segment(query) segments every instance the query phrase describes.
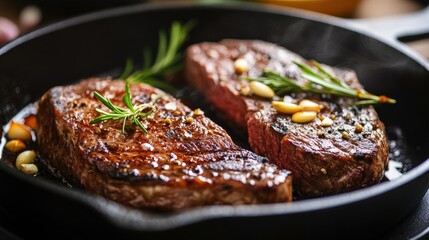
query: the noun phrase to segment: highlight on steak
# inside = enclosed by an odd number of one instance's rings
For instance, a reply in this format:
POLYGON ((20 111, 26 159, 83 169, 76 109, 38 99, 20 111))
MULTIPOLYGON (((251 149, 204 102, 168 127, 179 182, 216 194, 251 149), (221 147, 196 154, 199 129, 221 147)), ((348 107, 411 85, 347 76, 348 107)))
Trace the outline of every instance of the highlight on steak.
MULTIPOLYGON (((285 96, 277 96, 261 82, 250 82, 245 79, 261 77, 268 70, 294 80, 302 86, 308 82, 299 66, 309 63, 306 59, 284 48, 271 43, 255 40, 240 40, 228 39, 218 42, 205 42, 192 45, 187 49, 185 71, 187 81, 207 99, 226 120, 248 134, 248 142, 253 151, 267 158, 281 168, 291 170, 294 190, 298 195, 305 197, 315 197, 351 191, 378 183, 382 178, 388 162, 388 147, 384 125, 380 120, 373 106, 354 106, 354 98, 307 92, 285 92, 285 96), (297 111, 298 116, 287 113, 304 101, 318 107, 315 111, 297 111)), ((324 70, 341 81, 344 86, 365 92, 353 71, 323 65, 324 70)))
POLYGON ((133 124, 124 125, 122 121, 102 121, 91 124, 91 121, 100 115, 95 109, 108 110, 94 95, 94 91, 107 98, 116 106, 126 108, 123 98, 126 84, 122 81, 94 78, 72 85, 54 87, 44 94, 38 103, 37 121, 39 125, 36 131, 38 146, 46 165, 60 172, 63 177, 72 184, 80 187, 89 192, 101 195, 117 202, 140 209, 178 210, 207 205, 240 204, 250 204, 288 202, 292 200, 291 176, 288 171, 281 170, 273 164, 267 163, 267 159, 237 146, 223 129, 205 116, 202 111, 192 110, 176 99, 160 90, 145 84, 131 84, 129 89, 132 104, 139 105, 150 102, 156 96, 161 96, 153 103, 154 112, 143 119, 138 119, 148 132, 133 124))

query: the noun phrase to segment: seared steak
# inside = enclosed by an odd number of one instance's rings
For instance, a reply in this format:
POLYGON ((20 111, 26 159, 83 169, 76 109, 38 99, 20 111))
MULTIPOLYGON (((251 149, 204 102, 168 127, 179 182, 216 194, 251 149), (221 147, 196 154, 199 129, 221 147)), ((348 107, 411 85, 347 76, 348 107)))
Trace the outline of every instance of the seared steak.
MULTIPOLYGON (((307 81, 300 77, 300 70, 292 61, 304 63, 307 61, 296 54, 276 45, 260 41, 242 40, 225 40, 218 43, 201 43, 190 46, 187 51, 186 62, 186 74, 188 82, 199 91, 231 122, 247 131, 249 144, 256 153, 264 156, 277 165, 292 172, 294 190, 303 197, 315 197, 349 191, 378 183, 383 176, 388 160, 388 147, 384 127, 373 107, 354 107, 352 103, 353 99, 306 93, 291 93, 285 98, 296 103, 303 99, 308 99, 316 102, 324 107, 315 120, 304 124, 292 122, 290 115, 277 112, 270 104, 271 100, 264 99, 249 93, 249 81, 241 80, 242 76, 256 77, 261 75, 263 69, 269 69, 301 82, 307 81), (242 73, 234 67, 234 62, 241 58, 246 60, 248 69, 242 73), (332 126, 321 127, 321 120, 325 117, 334 118, 332 126), (357 125, 361 125, 363 129, 355 130, 357 125)), ((362 89, 354 71, 325 67, 354 89, 362 89)))
POLYGON ((267 163, 266 159, 235 145, 225 131, 205 116, 193 111, 171 96, 159 90, 144 84, 131 84, 131 90, 134 104, 148 103, 153 95, 162 95, 155 104, 156 112, 142 122, 147 126, 148 134, 144 133, 141 129, 128 123, 124 134, 122 130, 122 121, 107 121, 96 124, 88 123, 99 115, 94 109, 99 108, 109 111, 93 96, 93 91, 97 91, 111 100, 113 104, 123 107, 124 82, 102 79, 89 79, 77 84, 63 87, 56 87, 48 91, 40 100, 37 117, 39 124, 37 136, 40 151, 48 165, 57 170, 70 182, 88 191, 136 208, 171 210, 175 210, 204 205, 227 204, 248 204, 282 202, 291 201, 291 177, 287 171, 279 170, 275 165, 267 163))

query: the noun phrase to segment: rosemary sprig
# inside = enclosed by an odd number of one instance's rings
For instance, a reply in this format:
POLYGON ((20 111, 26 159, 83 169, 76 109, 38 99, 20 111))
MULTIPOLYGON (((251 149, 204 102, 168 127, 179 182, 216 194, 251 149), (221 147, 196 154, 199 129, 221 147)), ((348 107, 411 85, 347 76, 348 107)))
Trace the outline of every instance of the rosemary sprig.
POLYGON ((108 112, 101 109, 95 109, 101 115, 91 121, 90 124, 94 124, 100 122, 110 120, 122 120, 122 131, 124 134, 127 121, 129 121, 133 124, 138 126, 143 132, 147 133, 147 129, 140 121, 155 112, 154 104, 156 100, 151 102, 135 106, 132 103, 129 83, 146 83, 155 87, 163 89, 171 92, 174 88, 168 84, 159 80, 163 75, 176 71, 181 67, 179 62, 182 57, 180 50, 187 38, 189 32, 194 25, 194 21, 191 21, 184 25, 173 21, 170 32, 170 38, 168 39, 164 31, 160 31, 159 36, 159 44, 156 58, 153 63, 151 61, 152 57, 149 48, 144 53, 144 64, 141 70, 133 71, 133 59, 128 59, 122 75, 118 78, 126 81, 125 94, 123 98, 124 103, 127 109, 116 106, 108 99, 104 97, 94 90, 94 96, 108 108, 112 111, 108 112))
POLYGON ((128 59, 123 73, 119 78, 131 83, 140 82, 146 83, 158 88, 166 90, 173 90, 174 88, 168 84, 158 79, 169 73, 175 72, 181 68, 180 60, 183 54, 180 51, 184 43, 188 39, 188 34, 195 24, 195 22, 191 21, 183 25, 178 22, 173 22, 171 26, 169 38, 167 36, 164 31, 160 31, 159 36, 159 40, 158 51, 153 63, 151 62, 152 57, 149 49, 146 49, 144 53, 144 64, 142 69, 133 72, 133 63, 132 59, 128 59))
POLYGON ((133 124, 138 126, 144 133, 148 133, 147 130, 140 120, 144 119, 155 112, 154 106, 153 106, 156 101, 156 99, 149 103, 141 104, 136 106, 132 104, 132 100, 129 83, 126 81, 125 90, 125 94, 123 98, 124 104, 126 105, 127 109, 114 105, 110 100, 104 97, 96 91, 93 92, 95 97, 107 107, 112 111, 108 112, 97 108, 96 111, 102 115, 92 120, 89 124, 94 124, 100 122, 110 120, 122 120, 122 132, 125 133, 125 127, 128 120, 133 124))
POLYGON ((379 96, 369 93, 364 90, 357 90, 352 88, 331 74, 323 68, 321 64, 315 61, 311 61, 312 65, 317 68, 318 72, 316 72, 308 65, 296 62, 293 63, 299 67, 302 73, 301 76, 307 80, 307 83, 300 83, 292 79, 269 70, 264 70, 262 77, 252 78, 246 78, 247 80, 254 81, 259 81, 272 88, 275 93, 282 96, 288 92, 294 92, 305 91, 319 93, 329 94, 348 97, 355 97, 363 100, 355 102, 355 105, 367 105, 381 103, 396 103, 396 100, 385 96, 379 96))

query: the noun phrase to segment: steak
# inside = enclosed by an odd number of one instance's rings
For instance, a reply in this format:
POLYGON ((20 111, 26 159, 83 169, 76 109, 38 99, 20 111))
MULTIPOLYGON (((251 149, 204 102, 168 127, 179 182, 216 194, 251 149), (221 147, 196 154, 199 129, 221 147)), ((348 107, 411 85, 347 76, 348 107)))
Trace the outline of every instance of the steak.
MULTIPOLYGON (((350 191, 378 183, 382 179, 388 160, 388 148, 384 126, 372 106, 357 107, 352 104, 355 99, 333 96, 326 94, 294 93, 284 96, 285 100, 297 103, 305 98, 324 106, 314 121, 305 124, 292 122, 291 115, 278 112, 270 105, 271 100, 264 99, 249 92, 249 81, 242 80, 242 76, 260 77, 264 68, 271 70, 302 83, 307 81, 301 77, 301 71, 293 62, 307 63, 307 61, 298 55, 282 47, 262 41, 228 39, 217 43, 207 42, 192 45, 186 51, 186 80, 197 90, 231 123, 247 132, 249 145, 256 153, 266 157, 273 163, 292 172, 294 192, 303 197, 316 197, 350 191), (234 66, 234 62, 238 59, 245 59, 248 70, 240 73, 234 66), (328 127, 321 127, 321 119, 327 117, 333 118, 333 124, 328 127), (358 124, 363 128, 356 130, 358 124)), ((356 89, 363 90, 355 73, 351 70, 335 68, 323 65, 326 69, 334 74, 346 84, 356 89)))
POLYGON ((135 125, 127 123, 124 133, 122 129, 122 121, 105 121, 94 125, 89 122, 99 115, 95 108, 110 111, 94 97, 93 90, 110 99, 113 104, 126 108, 122 98, 125 93, 125 85, 123 81, 93 78, 74 85, 55 87, 43 95, 39 102, 37 115, 39 126, 37 133, 39 150, 46 164, 57 171, 73 185, 79 186, 87 191, 136 208, 160 210, 178 210, 205 205, 270 203, 279 202, 288 202, 292 200, 291 176, 288 171, 280 170, 266 159, 236 145, 224 130, 198 111, 193 111, 178 100, 160 90, 145 84, 131 84, 130 88, 133 104, 149 103, 153 96, 160 96, 154 106, 156 112, 141 122, 147 127, 147 134, 135 125))

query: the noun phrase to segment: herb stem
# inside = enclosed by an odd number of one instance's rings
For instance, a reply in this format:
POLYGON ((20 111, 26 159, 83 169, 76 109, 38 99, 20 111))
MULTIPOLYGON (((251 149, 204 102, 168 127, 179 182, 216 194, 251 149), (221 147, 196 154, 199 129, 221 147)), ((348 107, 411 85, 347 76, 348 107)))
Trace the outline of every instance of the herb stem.
POLYGON ((255 78, 245 78, 248 80, 261 82, 272 88, 277 95, 283 95, 289 92, 294 92, 305 91, 323 94, 329 94, 347 97, 355 97, 363 100, 355 102, 355 105, 364 105, 382 103, 388 103, 395 104, 396 100, 383 95, 379 96, 369 93, 364 90, 353 89, 345 83, 331 74, 323 68, 321 64, 313 60, 311 62, 313 66, 315 66, 318 72, 314 71, 311 67, 305 64, 297 62, 293 62, 301 71, 301 76, 309 82, 305 83, 300 83, 297 81, 269 70, 264 70, 262 76, 255 78))

